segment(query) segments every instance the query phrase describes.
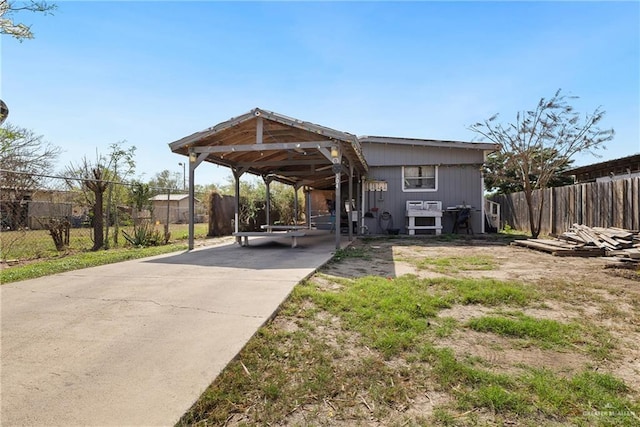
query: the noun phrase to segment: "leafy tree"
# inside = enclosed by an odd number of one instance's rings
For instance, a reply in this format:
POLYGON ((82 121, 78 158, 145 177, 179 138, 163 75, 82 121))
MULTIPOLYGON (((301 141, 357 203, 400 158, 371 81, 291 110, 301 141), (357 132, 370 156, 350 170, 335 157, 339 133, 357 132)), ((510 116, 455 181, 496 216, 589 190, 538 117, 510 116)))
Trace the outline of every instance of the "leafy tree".
MULTIPOLYGON (((254 179, 240 180, 240 223, 250 226, 258 219, 258 215, 263 215, 266 208, 266 187, 263 182, 254 179)), ((294 202, 295 192, 294 187, 275 181, 270 184, 270 189, 271 221, 277 221, 286 224, 291 224, 295 222, 294 213, 294 202)), ((235 195, 235 181, 232 176, 228 176, 226 184, 222 186, 220 190, 222 194, 235 195)), ((303 200, 302 196, 299 200, 303 200)))
POLYGON ((133 206, 139 211, 151 207, 150 197, 151 199, 152 193, 149 185, 138 181, 134 181, 130 188, 129 198, 133 206))
MULTIPOLYGON (((107 172, 108 177, 111 181, 118 182, 124 182, 134 172, 135 168, 134 156, 136 147, 132 146, 128 148, 123 147, 124 141, 120 141, 109 145, 108 166, 109 168, 107 172)), ((128 194, 128 189, 121 185, 111 185, 108 190, 107 219, 105 234, 109 236, 109 226, 112 222, 114 226, 114 243, 117 247, 118 242, 119 226, 118 207, 121 201, 125 200, 128 194)), ((107 250, 109 246, 109 239, 105 241, 107 250)))
MULTIPOLYGON (((92 207, 92 220, 94 239, 93 251, 103 248, 108 248, 108 227, 105 227, 104 202, 105 192, 113 197, 113 193, 110 189, 114 183, 120 182, 121 177, 132 173, 134 165, 133 156, 136 147, 126 149, 122 147, 123 142, 111 144, 109 156, 97 154, 95 161, 89 161, 85 156, 79 164, 70 164, 67 168, 67 183, 71 188, 81 190, 86 200, 92 207), (80 185, 78 189, 77 182, 79 179, 80 185)), ((125 187, 119 187, 123 192, 125 187)))
POLYGON ((46 179, 45 175, 50 174, 53 170, 56 161, 61 152, 61 148, 46 142, 41 135, 36 135, 33 131, 7 123, 0 128, 0 166, 2 170, 0 174, 0 187, 3 201, 16 202, 12 205, 6 203, 3 212, 3 224, 15 228, 20 226, 22 216, 19 211, 19 206, 14 204, 24 200, 28 200, 35 190, 42 187, 46 179))
POLYGON ((34 36, 30 26, 15 21, 14 17, 17 13, 25 11, 48 14, 52 14, 57 7, 56 5, 45 1, 36 1, 32 0, 23 2, 18 2, 6 0, 0 1, 0 34, 10 35, 22 42, 25 39, 32 39, 34 36))
POLYGON ((154 194, 159 194, 164 193, 168 190, 174 191, 178 191, 182 189, 182 181, 178 173, 173 173, 167 169, 162 171, 155 174, 153 178, 149 180, 148 184, 154 194))
MULTIPOLYGON (((483 168, 483 172, 485 188, 486 191, 499 194, 505 194, 524 191, 524 186, 517 169, 513 167, 512 163, 507 162, 505 153, 501 151, 489 154, 483 168)), ((561 174, 572 166, 573 160, 566 159, 566 162, 558 168, 557 172, 549 180, 548 187, 557 187, 571 184, 574 181, 570 178, 561 174)), ((548 149, 546 154, 541 153, 537 153, 536 157, 541 156, 555 156, 554 152, 548 149)), ((534 183, 538 182, 538 177, 530 174, 529 179, 534 183)))
POLYGON ((533 205, 533 190, 547 188, 558 171, 567 166, 567 162, 577 153, 586 152, 594 154, 614 137, 613 129, 602 130, 598 126, 606 113, 599 107, 592 113, 583 117, 569 105, 569 101, 578 97, 563 95, 559 89, 550 99, 541 98, 535 109, 517 113, 515 123, 504 125, 497 122, 497 114, 481 122, 476 123, 468 128, 480 135, 485 139, 500 145, 505 169, 514 171, 521 183, 527 205, 531 235, 535 238, 539 236, 544 199, 542 191, 537 205, 533 205))

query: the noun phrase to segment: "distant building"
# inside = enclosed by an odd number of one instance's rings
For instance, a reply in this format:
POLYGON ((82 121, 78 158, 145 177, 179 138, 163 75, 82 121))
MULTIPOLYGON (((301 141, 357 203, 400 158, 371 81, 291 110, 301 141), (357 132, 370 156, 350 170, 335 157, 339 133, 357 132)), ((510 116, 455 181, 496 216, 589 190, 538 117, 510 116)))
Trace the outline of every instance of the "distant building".
POLYGON ((568 176, 574 176, 574 183, 598 182, 608 180, 622 179, 627 178, 640 176, 640 154, 635 154, 630 156, 593 164, 570 169, 564 172, 563 175, 568 176))
MULTIPOLYGON (((148 199, 152 202, 153 212, 153 217, 154 221, 158 221, 163 224, 167 222, 167 218, 169 223, 188 223, 189 205, 189 194, 160 194, 148 199)), ((203 207, 201 201, 195 198, 196 212, 202 211, 203 207)))

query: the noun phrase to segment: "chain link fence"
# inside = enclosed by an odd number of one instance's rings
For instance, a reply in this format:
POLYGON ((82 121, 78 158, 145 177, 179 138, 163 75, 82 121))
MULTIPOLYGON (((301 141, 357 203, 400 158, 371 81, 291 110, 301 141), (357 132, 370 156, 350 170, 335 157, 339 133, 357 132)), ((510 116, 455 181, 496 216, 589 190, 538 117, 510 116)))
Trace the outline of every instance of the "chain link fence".
MULTIPOLYGON (((0 259, 4 262, 19 261, 57 256, 62 251, 79 251, 95 249, 96 233, 101 233, 105 249, 131 245, 142 229, 160 236, 165 240, 186 239, 188 231, 189 198, 187 192, 166 188, 152 188, 143 184, 112 181, 105 181, 105 191, 99 196, 87 188, 84 180, 72 177, 50 176, 40 176, 38 188, 19 188, 5 185, 0 190, 0 259), (102 197, 102 209, 96 209, 96 197, 102 197), (96 229, 96 221, 100 222, 95 213, 100 212, 102 227, 96 229)), ((207 234, 209 196, 196 195, 195 212, 196 234, 207 234)), ((3 174, 18 173, 2 170, 3 174)))

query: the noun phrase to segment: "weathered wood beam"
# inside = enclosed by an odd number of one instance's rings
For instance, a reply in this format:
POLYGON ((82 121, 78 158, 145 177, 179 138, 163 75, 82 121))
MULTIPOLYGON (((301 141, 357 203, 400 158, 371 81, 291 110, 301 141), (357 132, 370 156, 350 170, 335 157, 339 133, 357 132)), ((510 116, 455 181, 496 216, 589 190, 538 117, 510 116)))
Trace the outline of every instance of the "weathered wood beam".
POLYGON ((327 163, 325 160, 314 159, 307 160, 303 160, 265 161, 259 159, 254 162, 241 162, 235 163, 239 166, 254 167, 257 165, 262 166, 275 167, 282 166, 319 165, 321 164, 324 165, 327 163))
POLYGON ((256 122, 257 120, 256 127, 256 144, 262 144, 263 142, 263 118, 261 117, 257 117, 256 122))
POLYGON ((319 149, 325 147, 329 147, 334 144, 330 141, 322 140, 324 141, 307 141, 299 142, 277 143, 247 144, 222 146, 201 146, 191 147, 190 149, 197 153, 219 153, 240 152, 263 151, 296 150, 294 149, 319 149))

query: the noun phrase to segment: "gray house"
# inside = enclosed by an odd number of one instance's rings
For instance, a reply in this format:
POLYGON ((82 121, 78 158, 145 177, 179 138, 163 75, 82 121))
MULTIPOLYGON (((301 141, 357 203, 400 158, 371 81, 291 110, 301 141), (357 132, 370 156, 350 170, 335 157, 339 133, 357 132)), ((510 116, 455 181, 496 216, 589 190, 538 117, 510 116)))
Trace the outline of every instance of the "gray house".
POLYGON ((373 191, 364 184, 364 211, 367 216, 365 223, 370 232, 379 231, 387 225, 381 215, 385 212, 389 213, 393 222, 393 228, 398 229, 400 234, 411 234, 407 228, 410 220, 407 214, 408 207, 417 206, 419 218, 415 220, 417 227, 415 234, 426 234, 432 231, 453 232, 455 217, 464 206, 469 207, 471 212, 470 225, 474 232, 484 232, 484 186, 481 168, 487 155, 497 149, 496 144, 372 136, 358 137, 365 158, 369 166, 367 180, 385 184, 374 186, 373 191), (429 216, 428 212, 424 212, 421 219, 419 210, 428 211, 426 203, 422 205, 410 202, 439 202, 440 209, 434 204, 432 211, 441 211, 442 215, 439 220, 437 214, 429 216), (442 229, 436 229, 438 221, 442 229))
MULTIPOLYGON (((269 185, 273 180, 305 190, 308 227, 312 227, 311 199, 313 191, 321 191, 332 220, 340 218, 340 227, 335 227, 336 247, 340 247, 340 232, 346 228, 351 239, 353 233, 432 234, 455 232, 458 224, 475 233, 484 232, 484 189, 481 168, 487 154, 500 148, 496 144, 370 136, 358 137, 352 134, 262 109, 256 109, 170 143, 169 147, 175 153, 188 156, 190 189, 187 218, 195 211, 195 197, 192 191, 196 169, 203 161, 229 167, 235 178, 236 195, 239 195, 241 175, 248 173, 262 177, 267 187, 267 217, 265 226, 269 227, 269 185)), ((240 206, 236 196, 235 216, 236 236, 240 236, 237 228, 240 206)), ((193 248, 193 234, 190 226, 189 248, 193 248)), ((296 211, 299 206, 296 193, 296 211)))

